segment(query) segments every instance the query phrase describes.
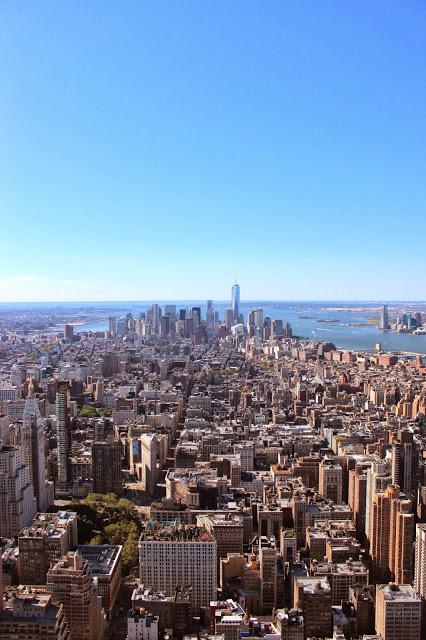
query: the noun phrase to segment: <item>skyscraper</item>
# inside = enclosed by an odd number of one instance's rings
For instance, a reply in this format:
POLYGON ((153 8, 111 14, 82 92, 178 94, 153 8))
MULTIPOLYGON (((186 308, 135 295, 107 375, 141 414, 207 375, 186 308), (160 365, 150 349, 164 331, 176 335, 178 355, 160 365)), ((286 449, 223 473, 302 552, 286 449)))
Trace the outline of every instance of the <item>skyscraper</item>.
POLYGON ((30 482, 28 468, 23 464, 21 448, 16 446, 4 446, 0 440, 0 536, 7 538, 17 536, 22 528, 30 524, 36 512, 36 501, 33 488, 30 482))
POLYGON ((117 333, 117 319, 115 316, 111 316, 108 320, 109 328, 109 332, 113 338, 114 337, 115 337, 117 333))
POLYGON ((142 476, 142 482, 144 489, 149 495, 153 495, 155 492, 157 480, 157 462, 158 452, 158 438, 156 434, 143 434, 141 437, 141 454, 142 476))
POLYGON ((422 598, 422 602, 423 616, 426 612, 426 524, 420 522, 416 527, 415 550, 415 566, 414 587, 416 591, 422 598))
POLYGON ((399 487, 390 484, 383 493, 374 494, 371 522, 371 543, 370 552, 372 563, 372 571, 375 579, 383 582, 392 580, 399 584, 410 582, 412 578, 412 547, 414 535, 414 516, 411 512, 411 502, 401 495, 399 487))
POLYGON ((52 564, 47 575, 47 589, 52 595, 54 601, 63 605, 70 632, 70 640, 100 640, 104 637, 105 627, 105 618, 102 608, 101 597, 97 595, 92 575, 88 561, 83 559, 80 552, 70 552, 64 557, 52 564))
POLYGON ((213 301, 211 300, 207 300, 207 304, 206 321, 208 325, 213 325, 215 320, 215 317, 213 305, 213 301))
POLYGON ((107 493, 111 492, 117 494, 121 492, 122 488, 121 463, 121 447, 119 442, 93 442, 92 447, 93 490, 96 493, 107 493))
POLYGON ((28 393, 24 408, 21 432, 21 446, 23 463, 28 467, 31 482, 37 501, 37 510, 45 513, 50 505, 49 490, 49 485, 46 481, 44 438, 44 427, 37 400, 34 394, 34 387, 31 381, 28 389, 28 393))
POLYGON ((392 445, 392 482, 400 487, 403 492, 409 493, 417 489, 416 485, 418 470, 418 449, 411 430, 404 429, 399 429, 397 438, 392 445))
POLYGON ((233 319, 236 324, 239 320, 240 314, 240 288, 239 284, 235 283, 232 287, 232 299, 231 306, 233 314, 233 319))
POLYGON ((224 324, 229 331, 233 323, 233 310, 231 309, 225 309, 224 316, 224 324))
POLYGON ((70 400, 70 390, 68 382, 61 382, 58 386, 58 391, 56 395, 57 434, 58 462, 58 487, 59 491, 65 491, 69 490, 70 476, 71 431, 70 426, 69 406, 70 400))
POLYGON ((383 305, 380 323, 380 329, 384 330, 388 330, 390 328, 389 321, 388 313, 388 309, 387 305, 383 305))

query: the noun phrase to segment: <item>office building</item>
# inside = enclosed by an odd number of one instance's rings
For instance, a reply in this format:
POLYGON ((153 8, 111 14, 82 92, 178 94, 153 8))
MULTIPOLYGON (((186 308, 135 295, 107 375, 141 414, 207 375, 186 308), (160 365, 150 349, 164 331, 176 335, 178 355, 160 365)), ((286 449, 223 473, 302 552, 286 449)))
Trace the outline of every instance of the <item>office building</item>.
POLYGON ((21 451, 23 464, 28 467, 30 482, 32 484, 37 503, 37 511, 46 512, 53 499, 53 488, 52 484, 47 482, 46 478, 45 457, 45 449, 44 426, 37 400, 34 394, 34 387, 32 381, 28 388, 28 393, 25 403, 22 421, 21 434, 21 451))
POLYGON ((355 469, 349 470, 348 487, 348 503, 353 512, 353 516, 356 528, 356 533, 357 539, 361 542, 363 542, 365 538, 366 516, 367 494, 367 471, 371 464, 370 462, 364 466, 362 463, 356 464, 355 469))
POLYGON ((103 640, 106 626, 101 597, 97 594, 96 585, 93 579, 88 562, 77 552, 69 552, 66 556, 52 563, 47 574, 47 591, 52 594, 53 601, 63 605, 71 640, 103 640))
POLYGON ((92 459, 93 491, 96 493, 110 493, 121 494, 123 483, 121 468, 121 446, 119 442, 94 442, 92 445, 92 459))
POLYGON ((380 329, 385 330, 389 330, 390 328, 388 312, 388 307, 387 305, 383 305, 381 314, 380 323, 380 329))
POLYGON ((59 382, 58 389, 56 396, 57 435, 58 463, 58 483, 57 487, 58 491, 68 493, 71 480, 71 467, 70 463, 71 449, 71 435, 70 412, 70 387, 68 382, 59 382))
POLYGON ((261 609, 264 613, 268 614, 276 607, 277 603, 277 552, 275 538, 269 538, 261 536, 259 542, 260 582, 260 603, 261 609))
POLYGON ((426 524, 422 523, 416 524, 415 553, 414 585, 416 591, 420 596, 422 600, 422 605, 423 621, 425 621, 426 611, 426 524))
POLYGON ((376 633, 384 640, 420 640, 421 636, 421 613, 422 605, 420 596, 411 585, 396 585, 394 583, 377 585, 376 590, 376 633))
POLYGON ((160 335, 164 337, 168 335, 170 333, 171 321, 171 317, 167 315, 163 315, 165 316, 161 316, 160 321, 159 331, 160 335))
POLYGON ((114 606, 121 585, 122 573, 121 557, 122 553, 122 545, 97 545, 89 544, 87 545, 78 545, 77 549, 83 560, 87 560, 91 573, 97 584, 97 593, 101 597, 103 606, 107 615, 109 615, 114 606))
POLYGON ((221 514, 217 514, 201 515, 197 515, 197 525, 205 528, 213 535, 217 542, 217 554, 218 564, 221 558, 226 558, 229 553, 243 553, 243 519, 241 515, 237 514, 221 514))
POLYGON ((144 490, 150 495, 154 495, 157 485, 158 472, 157 461, 159 454, 159 446, 157 434, 143 434, 140 439, 141 445, 141 479, 144 490))
POLYGON ((213 306, 213 300, 207 300, 206 321, 207 325, 212 327, 215 323, 215 314, 213 306))
POLYGON ((158 618, 158 626, 160 634, 164 634, 166 629, 173 629, 174 633, 179 637, 184 633, 191 630, 192 618, 192 591, 191 587, 185 588, 177 588, 169 595, 147 588, 142 584, 133 590, 131 601, 133 610, 145 609, 158 618))
POLYGON ((19 577, 21 584, 45 584, 47 572, 51 563, 60 558, 70 549, 77 544, 77 514, 72 511, 59 511, 55 513, 37 513, 32 522, 30 527, 25 527, 18 536, 19 556, 19 577))
POLYGON ((367 471, 366 502, 365 526, 366 539, 369 545, 371 542, 373 518, 373 501, 375 493, 381 493, 385 492, 387 487, 392 484, 391 466, 389 462, 381 460, 379 461, 373 461, 372 465, 367 471))
POLYGON ((319 465, 319 493, 325 498, 332 501, 336 504, 342 504, 342 486, 343 470, 339 463, 328 458, 324 458, 319 465))
POLYGON ((104 391, 105 393, 104 383, 102 380, 98 380, 96 383, 94 398, 95 398, 95 402, 100 405, 103 405, 104 401, 104 391))
POLYGON ((24 584, 37 585, 45 584, 48 570, 51 563, 59 559, 77 544, 77 513, 68 511, 59 511, 55 514, 45 513, 38 513, 34 518, 30 526, 23 528, 18 537, 19 553, 19 570, 20 582, 24 584))
POLYGON ((50 594, 31 591, 8 595, 7 593, 3 608, 0 612, 0 640, 70 640, 67 622, 64 613, 63 605, 55 604, 50 594))
POLYGON ((66 324, 64 328, 64 336, 65 340, 72 342, 74 339, 74 329, 73 325, 67 324, 66 324))
POLYGON ((363 585, 357 584, 349 587, 349 601, 355 610, 356 624, 356 633, 360 636, 368 634, 373 634, 375 629, 375 589, 373 585, 363 585))
POLYGON ((418 448, 413 435, 412 431, 405 429, 398 429, 397 439, 393 442, 392 449, 392 483, 399 486, 402 491, 407 494, 418 489, 416 484, 418 471, 418 448))
POLYGON ((283 321, 280 319, 274 319, 272 320, 271 329, 271 334, 273 338, 282 338, 284 335, 284 328, 283 321))
POLYGON ((303 614, 305 631, 305 637, 308 638, 312 636, 327 637, 331 634, 331 589, 327 578, 309 577, 303 577, 295 576, 294 581, 294 607, 302 610, 303 614))
POLYGON ((233 309, 231 308, 229 309, 225 309, 224 316, 224 323, 227 329, 230 330, 234 323, 234 318, 233 309))
POLYGON ((162 315, 162 311, 161 307, 157 304, 153 304, 149 311, 148 312, 148 318, 151 322, 154 333, 158 333, 159 332, 160 324, 160 320, 162 315))
POLYGON ((127 319, 123 317, 119 318, 117 318, 116 323, 116 333, 117 337, 122 337, 126 334, 127 326, 127 319))
POLYGON ((312 574, 319 577, 326 577, 330 586, 331 592, 331 602, 332 606, 342 606, 342 603, 348 600, 350 587, 356 585, 367 585, 369 578, 368 568, 360 561, 351 558, 344 562, 336 562, 314 561, 312 569, 312 574))
POLYGON ((217 583, 217 543, 213 536, 206 529, 188 525, 183 525, 178 528, 171 526, 160 527, 154 530, 147 528, 142 532, 139 543, 140 577, 141 584, 150 585, 153 589, 169 595, 175 591, 177 587, 183 587, 192 586, 192 603, 195 610, 209 605, 210 601, 216 599, 217 583))
POLYGON ((9 383, 11 387, 20 387, 22 383, 21 369, 17 363, 14 363, 11 368, 10 373, 9 383))
POLYGON ((232 315, 234 324, 238 323, 240 319, 240 288, 239 284, 235 283, 232 287, 231 294, 231 303, 232 315))
POLYGON ((102 376, 105 378, 109 378, 115 376, 119 371, 119 354, 113 351, 109 351, 104 354, 101 367, 102 376))
POLYGON ((111 336, 115 338, 117 334, 117 318, 114 316, 112 316, 108 318, 108 329, 111 336))
POLYGON ((21 448, 16 446, 4 446, 0 440, 0 537, 9 538, 17 536, 22 528, 30 524, 36 512, 37 503, 30 480, 28 467, 23 464, 21 448))
POLYGON ((276 627, 281 636, 281 640, 304 640, 304 621, 302 611, 297 609, 278 609, 276 613, 275 624, 276 627))
POLYGON ((175 304, 166 304, 164 307, 164 316, 168 316, 172 319, 174 320, 176 317, 177 309, 175 304))
POLYGON ((411 502, 402 497, 397 486, 389 485, 384 493, 375 493, 373 501, 371 538, 370 551, 373 575, 377 581, 386 581, 393 580, 398 583, 403 583, 404 578, 412 579, 412 547, 414 535, 414 516, 411 512, 411 502))

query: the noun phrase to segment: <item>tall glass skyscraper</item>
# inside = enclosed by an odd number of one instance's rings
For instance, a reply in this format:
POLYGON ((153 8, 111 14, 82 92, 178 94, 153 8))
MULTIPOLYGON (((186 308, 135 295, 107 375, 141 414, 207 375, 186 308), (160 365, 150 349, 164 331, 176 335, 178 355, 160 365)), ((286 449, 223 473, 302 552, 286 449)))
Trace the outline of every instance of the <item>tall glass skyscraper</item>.
POLYGON ((239 318, 240 314, 240 288, 239 284, 235 283, 232 287, 232 303, 231 303, 234 321, 237 322, 239 318))
POLYGON ((383 305, 382 312, 380 322, 380 329, 384 330, 388 330, 390 327, 389 322, 388 309, 387 305, 383 305))

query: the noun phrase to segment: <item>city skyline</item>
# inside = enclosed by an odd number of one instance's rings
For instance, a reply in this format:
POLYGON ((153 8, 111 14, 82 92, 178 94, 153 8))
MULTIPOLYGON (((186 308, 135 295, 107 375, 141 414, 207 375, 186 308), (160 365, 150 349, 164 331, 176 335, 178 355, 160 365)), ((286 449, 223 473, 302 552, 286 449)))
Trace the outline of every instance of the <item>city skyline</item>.
POLYGON ((53 300, 181 299, 185 297, 225 299, 230 274, 244 275, 245 299, 306 299, 339 300, 425 298, 426 255, 422 243, 426 233, 424 167, 426 93, 423 63, 426 53, 424 10, 418 3, 389 6, 383 2, 345 6, 331 2, 322 7, 312 1, 298 7, 273 1, 264 12, 256 4, 203 6, 190 2, 184 6, 128 2, 124 11, 96 2, 60 6, 47 2, 22 9, 15 3, 4 3, 1 10, 3 29, 0 45, 1 169, 2 251, 0 257, 0 301, 53 300))
POLYGON ((258 1, 128 0, 124 3, 44 0, 30 3, 5 0, 0 8, 0 640, 426 640, 426 108, 426 4, 419 2, 258 1))

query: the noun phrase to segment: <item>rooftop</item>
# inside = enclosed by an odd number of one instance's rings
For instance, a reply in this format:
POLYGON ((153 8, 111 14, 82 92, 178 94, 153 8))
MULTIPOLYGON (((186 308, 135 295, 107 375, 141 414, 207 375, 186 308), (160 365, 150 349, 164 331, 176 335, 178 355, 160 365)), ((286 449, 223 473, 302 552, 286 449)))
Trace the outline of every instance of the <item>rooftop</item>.
POLYGON ((83 559, 88 561, 91 571, 94 576, 99 575, 107 575, 113 573, 120 558, 122 550, 122 545, 106 545, 78 545, 77 549, 83 558, 83 559))
POLYGON ((192 525, 170 526, 166 526, 151 528, 146 527, 141 534, 139 543, 151 541, 187 542, 211 542, 215 540, 214 536, 205 528, 192 525))

